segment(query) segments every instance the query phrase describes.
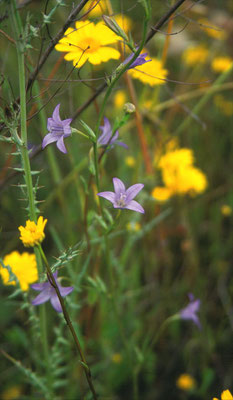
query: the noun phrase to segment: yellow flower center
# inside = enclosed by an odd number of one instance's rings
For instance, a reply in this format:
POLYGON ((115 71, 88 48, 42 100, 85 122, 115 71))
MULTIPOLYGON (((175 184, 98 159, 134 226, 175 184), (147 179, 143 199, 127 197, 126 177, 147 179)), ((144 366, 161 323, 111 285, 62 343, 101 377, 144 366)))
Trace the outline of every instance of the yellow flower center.
POLYGON ((88 38, 82 39, 84 40, 80 42, 80 48, 87 53, 93 53, 97 51, 100 47, 100 42, 97 40, 91 37, 86 37, 88 38))

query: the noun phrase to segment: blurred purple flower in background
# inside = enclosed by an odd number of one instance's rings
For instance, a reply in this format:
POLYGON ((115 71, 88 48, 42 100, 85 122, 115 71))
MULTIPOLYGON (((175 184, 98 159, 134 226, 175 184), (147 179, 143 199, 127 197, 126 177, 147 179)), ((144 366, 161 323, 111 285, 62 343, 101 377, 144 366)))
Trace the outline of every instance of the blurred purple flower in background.
POLYGON ((42 149, 44 149, 47 145, 51 143, 56 142, 56 145, 59 150, 64 153, 67 153, 66 146, 65 148, 64 142, 64 138, 65 138, 71 135, 71 129, 70 124, 72 120, 73 119, 69 119, 61 120, 59 112, 60 107, 59 103, 55 108, 52 115, 52 118, 48 118, 47 124, 47 128, 49 132, 44 138, 42 144, 42 149))
MULTIPOLYGON (((31 288, 37 291, 41 291, 41 293, 33 300, 31 301, 32 305, 39 305, 46 302, 50 299, 51 304, 53 307, 57 312, 62 312, 62 310, 60 302, 54 287, 51 285, 49 281, 42 283, 31 284, 31 288)), ((62 287, 59 283, 58 279, 57 278, 58 272, 55 272, 53 275, 59 289, 61 296, 64 297, 71 293, 73 291, 73 287, 62 287)))
POLYGON ((199 318, 196 314, 199 310, 201 301, 198 299, 195 300, 194 295, 191 293, 188 294, 190 302, 184 309, 182 309, 179 313, 182 319, 187 320, 191 320, 197 325, 200 330, 201 328, 201 326, 199 318))
POLYGON ((133 200, 136 195, 141 191, 144 186, 143 184, 136 184, 131 186, 126 190, 124 183, 118 178, 114 177, 116 178, 113 178, 113 183, 115 192, 107 191, 98 193, 98 196, 100 196, 112 202, 114 208, 125 209, 127 209, 135 211, 141 213, 145 213, 144 209, 143 208, 138 202, 133 200))
MULTIPOLYGON (((129 69, 131 69, 144 64, 153 60, 149 59, 151 60, 146 60, 145 57, 147 57, 148 53, 142 53, 136 58, 128 68, 129 69)), ((134 54, 135 53, 132 53, 125 59, 123 63, 124 65, 128 64, 129 61, 133 58, 134 54)))
POLYGON ((102 146, 110 146, 111 148, 116 144, 128 149, 128 146, 124 143, 117 140, 119 135, 118 129, 112 137, 112 129, 109 121, 108 118, 104 117, 104 125, 99 127, 102 132, 98 139, 98 144, 102 146))

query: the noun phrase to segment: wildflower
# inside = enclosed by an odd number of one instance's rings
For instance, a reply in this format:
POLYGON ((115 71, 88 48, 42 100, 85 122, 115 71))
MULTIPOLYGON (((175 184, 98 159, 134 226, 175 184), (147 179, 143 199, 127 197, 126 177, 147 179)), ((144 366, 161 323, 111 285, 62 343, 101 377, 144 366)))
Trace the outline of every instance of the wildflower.
MULTIPOLYGON (((141 53, 132 63, 128 68, 129 69, 135 68, 144 64, 152 61, 151 59, 147 60, 145 58, 148 54, 146 51, 145 53, 141 53)), ((133 57, 134 55, 134 53, 132 53, 125 59, 123 63, 124 65, 128 64, 133 57)))
POLYGON ((118 364, 122 362, 122 355, 119 353, 115 353, 112 355, 112 359, 113 363, 118 364))
POLYGON ((191 375, 187 374, 181 374, 177 380, 176 383, 176 385, 178 388, 183 390, 186 391, 192 390, 195 386, 196 383, 194 379, 191 375))
POLYGON ((212 25, 212 23, 208 21, 208 19, 203 18, 198 20, 200 26, 208 35, 209 36, 215 39, 222 40, 224 40, 226 37, 226 32, 224 31, 220 28, 212 25))
MULTIPOLYGON (((16 277, 21 287, 22 291, 27 291, 30 284, 38 280, 38 274, 36 260, 35 255, 25 252, 21 254, 17 251, 14 251, 4 257, 3 262, 5 266, 9 266, 12 272, 16 277)), ((0 265, 0 275, 5 285, 16 285, 15 280, 10 280, 10 274, 7 269, 0 265)))
POLYGON ((224 204, 223 206, 222 204, 221 211, 222 215, 226 216, 227 217, 231 215, 232 213, 232 208, 228 205, 224 204))
POLYGON ((226 56, 224 57, 216 57, 212 62, 211 66, 214 71, 219 73, 224 72, 230 68, 232 64, 233 60, 232 58, 226 56))
POLYGON ((20 239, 23 243, 25 247, 32 247, 39 244, 45 238, 44 229, 47 222, 46 218, 45 221, 41 215, 38 219, 37 224, 33 221, 29 220, 26 221, 26 227, 21 226, 18 228, 21 234, 20 239))
POLYGON ((168 74, 167 70, 163 68, 162 63, 161 61, 155 58, 152 58, 150 62, 140 66, 136 68, 130 69, 128 73, 135 79, 139 79, 141 81, 146 84, 148 84, 151 86, 161 85, 165 83, 165 80, 168 74))
POLYGON ((52 115, 52 118, 48 118, 47 124, 47 128, 49 132, 44 138, 42 144, 42 149, 44 149, 47 145, 51 143, 56 142, 56 145, 59 150, 64 153, 67 153, 66 146, 65 148, 64 142, 64 138, 65 138, 71 135, 71 129, 70 124, 72 120, 73 119, 69 119, 61 120, 59 112, 60 107, 59 103, 55 108, 52 115))
POLYGON ((136 195, 141 191, 144 186, 143 184, 136 184, 131 186, 126 190, 124 183, 118 178, 114 177, 116 178, 113 178, 113 183, 115 192, 107 191, 98 193, 97 195, 102 197, 112 202, 114 208, 125 209, 127 209, 142 213, 146 213, 145 212, 143 208, 137 201, 133 200, 136 195))
MULTIPOLYGON (((41 291, 41 293, 33 300, 31 301, 32 305, 39 305, 46 302, 50 299, 51 304, 56 311, 58 312, 62 312, 62 310, 60 302, 55 289, 51 284, 50 281, 42 283, 38 283, 31 285, 31 288, 37 291, 41 291)), ((58 277, 57 279, 58 272, 56 271, 53 275, 57 285, 60 293, 62 297, 64 297, 68 295, 73 291, 73 287, 62 287, 59 282, 58 277)))
POLYGON ((114 106, 119 109, 122 108, 126 101, 126 95, 124 91, 122 90, 118 90, 115 95, 114 98, 114 106))
POLYGON ((91 64, 96 65, 111 59, 118 59, 120 56, 120 52, 112 47, 107 47, 107 45, 115 43, 119 40, 119 37, 108 29, 103 22, 100 22, 95 25, 93 22, 87 20, 83 21, 77 21, 75 24, 75 29, 69 28, 66 31, 64 36, 55 47, 56 50, 67 53, 64 57, 67 61, 73 61, 73 65, 78 68, 80 67, 88 60, 91 64))
MULTIPOLYGON (((233 397, 230 391, 228 390, 226 390, 222 392, 221 395, 221 400, 233 400, 233 397)), ((213 398, 213 400, 218 400, 217 398, 213 398)))
POLYGON ((109 120, 107 119, 109 118, 104 117, 104 125, 99 127, 102 132, 98 139, 98 144, 102 146, 110 146, 111 149, 115 144, 117 144, 128 149, 128 146, 124 143, 117 140, 119 135, 118 129, 113 135, 112 130, 109 120))
POLYGON ((20 400, 20 398, 22 394, 22 387, 18 385, 14 385, 10 387, 9 387, 1 393, 1 400, 20 400))
POLYGON ((83 9, 83 10, 85 13, 91 10, 88 15, 88 17, 95 18, 100 16, 105 12, 107 11, 107 7, 106 0, 100 0, 102 1, 94 0, 90 1, 92 2, 88 2, 83 9))
POLYGON ((136 161, 134 157, 130 156, 129 156, 125 158, 125 162, 128 167, 132 168, 136 165, 136 161))
POLYGON ((204 46, 200 45, 198 46, 193 46, 188 48, 184 51, 183 56, 182 56, 185 63, 190 66, 193 66, 205 63, 207 59, 208 55, 208 51, 204 46))
POLYGON ((165 187, 155 187, 152 192, 152 197, 156 199, 156 200, 160 202, 164 202, 168 200, 172 195, 172 193, 170 189, 165 187))
POLYGON ((196 299, 195 301, 193 294, 191 292, 188 296, 190 301, 188 305, 183 309, 179 312, 181 319, 187 320, 191 320, 197 325, 200 330, 201 328, 201 326, 199 318, 196 314, 199 310, 200 306, 200 299, 196 299))

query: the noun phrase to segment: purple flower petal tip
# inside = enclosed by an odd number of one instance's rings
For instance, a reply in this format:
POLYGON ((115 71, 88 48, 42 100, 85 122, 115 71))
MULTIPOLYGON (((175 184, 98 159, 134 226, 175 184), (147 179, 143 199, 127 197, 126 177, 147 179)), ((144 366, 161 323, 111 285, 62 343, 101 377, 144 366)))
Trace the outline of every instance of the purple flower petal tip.
POLYGON ((188 294, 190 301, 188 305, 183 309, 179 312, 181 319, 188 320, 192 320, 200 330, 201 328, 201 324, 198 316, 197 313, 199 310, 201 302, 200 299, 195 299, 192 293, 188 294))
POLYGON ((54 142, 56 142, 57 148, 63 153, 67 153, 67 151, 64 144, 64 138, 65 138, 71 135, 71 129, 70 124, 72 121, 72 119, 69 119, 61 120, 59 112, 60 108, 60 104, 58 104, 55 108, 53 112, 52 117, 48 118, 47 123, 47 128, 49 132, 44 138, 42 142, 42 149, 43 149, 48 145, 54 142))
POLYGON ((99 127, 102 132, 98 139, 98 143, 100 146, 113 148, 115 144, 116 144, 125 148, 129 148, 128 147, 125 143, 118 141, 118 138, 119 134, 118 130, 113 134, 111 126, 109 121, 107 117, 104 117, 104 125, 99 127))
POLYGON ((114 208, 125 209, 127 209, 135 211, 141 213, 145 214, 145 210, 143 208, 137 201, 133 200, 136 195, 141 191, 144 186, 143 184, 136 184, 131 186, 127 189, 126 189, 124 184, 119 178, 115 177, 113 179, 113 183, 115 192, 105 191, 107 192, 102 192, 98 193, 98 196, 102 197, 108 200, 112 203, 114 208))

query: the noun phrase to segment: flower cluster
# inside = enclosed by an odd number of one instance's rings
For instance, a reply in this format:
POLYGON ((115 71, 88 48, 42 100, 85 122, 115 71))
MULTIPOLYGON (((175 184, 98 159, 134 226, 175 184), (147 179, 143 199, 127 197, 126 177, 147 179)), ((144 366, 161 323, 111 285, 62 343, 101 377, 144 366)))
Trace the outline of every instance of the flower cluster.
MULTIPOLYGON (((16 277, 19 283, 22 290, 27 291, 30 284, 38 280, 38 274, 36 260, 35 255, 25 252, 21 254, 17 251, 14 251, 4 257, 3 262, 5 266, 9 266, 12 272, 16 277)), ((10 280, 10 275, 7 269, 0 265, 0 275, 5 285, 16 285, 15 280, 10 280)))
POLYGON ((152 195, 155 199, 162 202, 167 200, 171 197, 175 195, 182 195, 189 194, 193 196, 203 192, 207 186, 207 180, 205 175, 197 168, 193 166, 194 160, 194 156, 192 150, 187 148, 180 148, 169 151, 161 157, 158 165, 162 173, 162 177, 165 187, 157 187, 153 190, 152 195))
POLYGON ((37 245, 42 242, 45 236, 44 231, 45 226, 47 222, 46 218, 45 221, 41 215, 38 219, 37 224, 33 221, 29 220, 26 221, 26 225, 25 227, 21 226, 18 228, 21 234, 20 239, 23 243, 25 247, 32 247, 37 245))

